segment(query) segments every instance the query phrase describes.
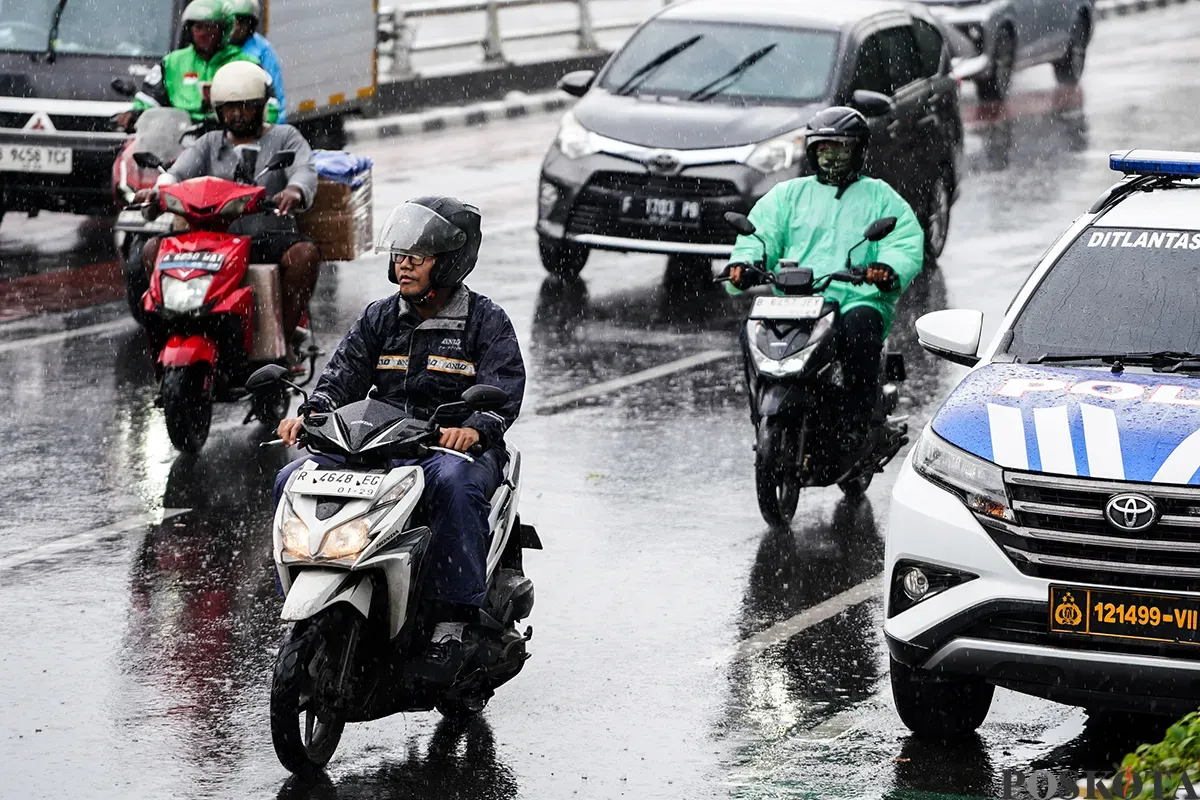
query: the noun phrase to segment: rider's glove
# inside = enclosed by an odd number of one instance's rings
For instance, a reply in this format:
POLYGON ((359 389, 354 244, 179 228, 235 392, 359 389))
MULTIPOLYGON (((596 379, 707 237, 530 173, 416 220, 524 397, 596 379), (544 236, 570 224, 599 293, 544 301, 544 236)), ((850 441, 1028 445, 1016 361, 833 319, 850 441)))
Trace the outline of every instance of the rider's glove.
POLYGON ((756 272, 752 270, 752 265, 741 263, 730 264, 730 269, 737 267, 741 268, 741 273, 739 279, 735 281, 730 280, 736 288, 743 291, 758 285, 762 282, 761 277, 756 272))
POLYGON ((892 292, 899 288, 900 282, 899 277, 892 267, 884 263, 875 262, 867 266, 867 282, 874 284, 880 292, 892 292))

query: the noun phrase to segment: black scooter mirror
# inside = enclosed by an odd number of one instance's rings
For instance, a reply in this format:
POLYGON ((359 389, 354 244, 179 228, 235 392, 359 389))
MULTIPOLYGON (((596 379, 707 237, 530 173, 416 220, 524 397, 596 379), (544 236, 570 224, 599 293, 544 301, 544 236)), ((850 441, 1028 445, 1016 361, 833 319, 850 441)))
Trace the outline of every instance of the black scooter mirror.
POLYGON ((729 225, 739 234, 749 236, 756 233, 756 228, 746 215, 731 211, 724 214, 724 218, 729 225))
POLYGON ((137 87, 135 83, 125 78, 116 78, 111 81, 110 86, 117 94, 127 97, 133 97, 137 91, 137 87))
POLYGON ((475 385, 462 392, 462 400, 472 411, 491 411, 499 409, 508 403, 509 397, 503 389, 490 385, 475 385))
POLYGON ((281 151, 275 154, 269 161, 265 169, 267 171, 272 171, 286 168, 292 166, 295 160, 296 152, 290 151, 281 151))
POLYGON ((867 241, 878 242, 893 232, 897 224, 897 217, 884 217, 876 220, 869 225, 865 232, 864 237, 867 241))
POLYGON ((247 380, 245 384, 246 390, 255 394, 276 388, 283 383, 289 372, 285 367, 275 364, 269 364, 255 371, 247 380))
POLYGON ((162 160, 156 155, 150 152, 138 152, 133 154, 133 159, 138 166, 144 169, 158 169, 162 168, 163 164, 162 160))

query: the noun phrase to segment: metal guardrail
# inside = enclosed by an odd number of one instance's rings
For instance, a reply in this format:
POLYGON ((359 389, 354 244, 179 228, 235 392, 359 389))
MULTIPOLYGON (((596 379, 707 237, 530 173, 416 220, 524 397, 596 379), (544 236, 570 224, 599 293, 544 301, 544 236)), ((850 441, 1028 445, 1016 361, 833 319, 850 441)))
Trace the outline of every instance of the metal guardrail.
MULTIPOLYGON (((644 17, 599 21, 594 19, 590 0, 432 0, 407 4, 399 8, 381 8, 378 15, 380 71, 394 81, 418 75, 413 66, 413 57, 424 54, 477 48, 481 58, 474 65, 485 67, 498 66, 510 63, 505 54, 506 43, 572 36, 576 38, 576 52, 581 55, 602 52, 596 35, 610 31, 633 29, 643 21, 644 17), (570 24, 512 31, 502 31, 500 13, 505 10, 550 5, 570 5, 576 8, 576 20, 570 24), (486 22, 483 34, 456 36, 425 42, 415 42, 416 23, 425 19, 484 13, 486 22)), ((665 6, 673 0, 664 0, 665 6)))

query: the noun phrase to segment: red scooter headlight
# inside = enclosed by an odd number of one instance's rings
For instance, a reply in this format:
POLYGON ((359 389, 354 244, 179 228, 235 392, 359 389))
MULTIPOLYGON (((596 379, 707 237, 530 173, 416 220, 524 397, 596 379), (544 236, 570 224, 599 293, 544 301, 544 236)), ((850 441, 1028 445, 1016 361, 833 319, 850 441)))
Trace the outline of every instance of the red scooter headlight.
POLYGON ((227 216, 237 216, 243 213, 249 204, 254 198, 254 194, 229 200, 221 209, 221 214, 227 216))

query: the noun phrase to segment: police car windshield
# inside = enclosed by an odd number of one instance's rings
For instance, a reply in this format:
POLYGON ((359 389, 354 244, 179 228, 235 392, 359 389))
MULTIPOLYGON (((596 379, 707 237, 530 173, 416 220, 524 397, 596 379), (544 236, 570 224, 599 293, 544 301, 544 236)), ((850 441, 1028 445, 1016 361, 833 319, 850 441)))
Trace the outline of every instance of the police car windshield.
MULTIPOLYGON (((163 55, 170 50, 173 8, 171 0, 69 0, 63 9, 54 50, 61 54, 143 57, 163 55)), ((57 0, 0 0, 0 51, 45 52, 47 48, 57 0)))
POLYGON ((784 104, 815 101, 826 95, 838 42, 837 32, 716 22, 661 19, 649 22, 620 50, 600 85, 613 93, 624 87, 630 94, 688 98, 705 89, 702 99, 784 104), (679 50, 640 79, 630 84, 636 73, 661 55, 679 50), (694 44, 677 49, 692 39, 694 44))
POLYGON ((1200 231, 1098 228, 1085 231, 1051 268, 1016 321, 1008 353, 1024 363, 1041 357, 1092 354, 1200 354, 1200 293, 1196 289, 1200 265, 1200 231))

